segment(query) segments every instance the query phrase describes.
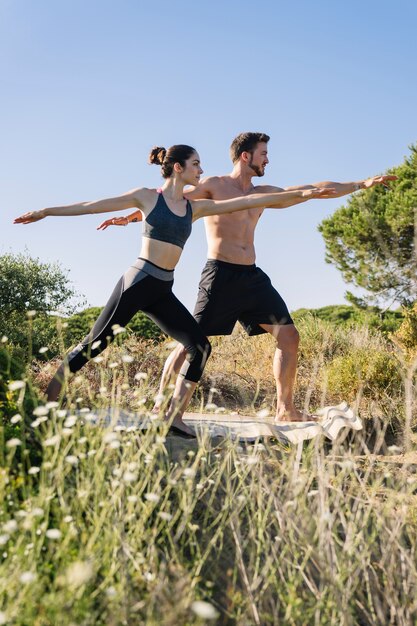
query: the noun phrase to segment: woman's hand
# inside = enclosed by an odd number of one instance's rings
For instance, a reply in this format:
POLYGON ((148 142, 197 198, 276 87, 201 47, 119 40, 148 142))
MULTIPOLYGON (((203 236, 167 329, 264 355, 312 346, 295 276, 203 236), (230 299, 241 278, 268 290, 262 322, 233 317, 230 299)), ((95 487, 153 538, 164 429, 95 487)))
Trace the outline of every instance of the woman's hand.
POLYGON ((16 218, 13 223, 16 224, 26 224, 38 221, 45 218, 47 215, 45 208, 43 210, 28 212, 19 217, 16 218))
POLYGON ((130 223, 128 217, 115 217, 102 222, 97 228, 97 230, 104 230, 108 228, 110 226, 126 226, 130 223))

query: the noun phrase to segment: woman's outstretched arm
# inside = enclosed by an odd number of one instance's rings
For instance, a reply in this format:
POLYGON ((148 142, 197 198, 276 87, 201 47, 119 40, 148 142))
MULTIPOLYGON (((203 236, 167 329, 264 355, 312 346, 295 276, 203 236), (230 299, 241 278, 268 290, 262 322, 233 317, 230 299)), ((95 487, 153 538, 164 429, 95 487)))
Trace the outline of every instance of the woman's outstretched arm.
POLYGON ((210 215, 215 215, 256 208, 285 208, 315 198, 329 198, 333 197, 333 190, 329 188, 312 188, 304 190, 288 191, 269 193, 252 194, 227 200, 215 201, 217 200, 196 200, 192 202, 194 219, 198 219, 210 215))
POLYGON ((35 222, 49 216, 76 216, 125 210, 132 207, 139 209, 143 207, 144 201, 146 204, 147 196, 154 192, 149 189, 134 189, 122 195, 110 198, 89 202, 85 202, 63 206, 45 208, 38 211, 34 211, 26 213, 14 220, 14 224, 25 224, 35 222))

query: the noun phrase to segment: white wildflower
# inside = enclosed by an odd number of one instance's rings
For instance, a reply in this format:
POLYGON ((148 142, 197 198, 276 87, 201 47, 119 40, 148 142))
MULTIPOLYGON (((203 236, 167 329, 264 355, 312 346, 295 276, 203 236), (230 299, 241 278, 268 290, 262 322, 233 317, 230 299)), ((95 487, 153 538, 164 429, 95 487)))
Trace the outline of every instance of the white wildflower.
POLYGON ((112 586, 111 586, 107 588, 105 592, 107 596, 107 597, 111 598, 115 596, 116 594, 116 589, 112 586))
POLYGON ((158 513, 158 516, 165 521, 171 521, 173 516, 170 513, 162 511, 158 513))
POLYGON ((63 409, 61 409, 56 412, 58 418, 64 418, 67 414, 67 410, 63 409))
POLYGON ((65 523, 69 523, 73 521, 73 517, 70 515, 68 515, 64 517, 63 520, 65 523))
POLYGON ((9 534, 17 531, 18 527, 16 520, 12 519, 2 525, 2 527, 3 531, 7 534, 9 534))
MULTIPOLYGON (((148 374, 145 372, 139 372, 135 374, 134 378, 136 381, 145 380, 148 378, 148 374)), ((164 397, 163 395, 162 398, 164 397)))
POLYGON ((145 494, 145 499, 151 502, 157 503, 160 499, 160 497, 158 494, 150 492, 150 493, 145 494))
POLYGON ((94 456, 97 452, 97 450, 96 449, 92 449, 88 451, 87 456, 90 457, 94 456))
POLYGON ((6 442, 6 446, 9 448, 15 448, 18 446, 22 445, 22 443, 20 439, 16 438, 11 438, 6 442))
POLYGON ((244 459, 245 463, 250 466, 253 465, 257 464, 259 461, 259 457, 255 456, 251 456, 244 459))
POLYGON ((34 415, 37 417, 48 415, 49 412, 46 406, 40 406, 36 407, 33 411, 33 415, 34 415))
POLYGON ((127 497, 128 502, 132 503, 136 503, 138 501, 138 497, 135 495, 131 495, 127 497))
POLYGON ((59 403, 55 401, 48 401, 45 406, 49 410, 57 408, 59 405, 59 403))
POLYGON ((99 364, 104 361, 104 357, 100 356, 98 356, 93 359, 93 361, 97 364, 99 364))
POLYGON ((77 417, 76 415, 71 415, 67 417, 64 423, 64 427, 68 428, 72 428, 76 423, 78 418, 77 417))
POLYGON ((39 507, 34 507, 31 512, 33 516, 37 517, 41 517, 44 515, 44 511, 43 509, 39 507))
POLYGON ((20 578, 20 582, 23 584, 27 584, 31 583, 35 581, 37 577, 35 573, 34 572, 26 571, 21 574, 20 578))
POLYGON ((106 432, 103 438, 104 443, 110 443, 118 439, 118 438, 117 434, 113 431, 106 432))
POLYGON ((28 310, 26 313, 27 317, 32 318, 30 317, 35 317, 37 312, 36 310, 28 310))
POLYGON ((65 461, 69 464, 73 466, 79 465, 78 464, 78 458, 74 455, 69 455, 65 457, 65 461))
POLYGON ((45 346, 44 346, 40 348, 39 351, 40 354, 43 354, 47 352, 49 348, 45 346))
POLYGON ((145 580, 149 582, 151 582, 155 580, 155 574, 154 574, 150 572, 145 572, 144 575, 145 580))
POLYGON ((15 415, 11 417, 10 422, 13 424, 15 424, 21 421, 22 420, 22 416, 19 414, 15 414, 15 415))
POLYGON ((76 561, 67 568, 66 575, 66 579, 69 586, 73 588, 77 588, 83 585, 90 580, 94 572, 93 567, 91 563, 87 561, 76 561))
POLYGON ((388 451, 392 454, 398 454, 402 453, 402 448, 396 445, 392 445, 388 447, 388 451))
POLYGON ((122 361, 125 363, 130 363, 134 361, 134 357, 133 357, 130 355, 127 354, 122 356, 122 361))
POLYGON ((8 339, 9 338, 5 335, 4 334, 1 338, 1 343, 7 343, 8 339))
POLYGON ((311 490, 307 493, 307 497, 312 497, 318 494, 320 492, 317 490, 311 490))
POLYGON ((117 324, 116 324, 112 326, 113 335, 116 336, 121 333, 126 332, 126 328, 123 327, 117 324))
POLYGON ((60 530, 59 529, 51 528, 46 531, 46 537, 50 538, 48 539, 56 540, 60 539, 60 538, 62 534, 60 530))
POLYGON ((14 391, 24 388, 26 383, 24 381, 20 380, 15 380, 17 381, 12 381, 8 386, 9 390, 13 392, 14 391))
POLYGON ((196 471, 192 468, 185 468, 183 471, 183 476, 186 478, 194 478, 196 474, 196 471))
POLYGON ((132 483, 136 481, 138 477, 136 473, 128 471, 126 471, 123 475, 123 481, 129 484, 130 483, 132 483))
POLYGON ((88 440, 86 436, 84 436, 80 438, 79 437, 78 442, 79 444, 83 444, 87 442, 88 440))
POLYGON ((117 362, 113 362, 111 363, 107 366, 111 369, 117 368, 119 365, 119 363, 117 362))
POLYGON ((213 605, 205 601, 194 601, 191 605, 191 609, 195 614, 199 618, 207 620, 214 620, 218 618, 219 614, 217 610, 215 609, 213 605))
POLYGON ((101 340, 98 340, 94 341, 91 347, 92 350, 96 350, 100 345, 101 344, 101 340))
POLYGON ((6 533, 0 535, 0 546, 1 546, 5 545, 8 541, 10 537, 11 536, 6 533))
POLYGON ((121 444, 120 441, 116 440, 113 440, 109 445, 110 448, 112 449, 116 449, 120 448, 121 444))
POLYGON ((44 447, 52 447, 60 444, 61 438, 59 435, 55 435, 51 437, 46 439, 43 443, 44 447))

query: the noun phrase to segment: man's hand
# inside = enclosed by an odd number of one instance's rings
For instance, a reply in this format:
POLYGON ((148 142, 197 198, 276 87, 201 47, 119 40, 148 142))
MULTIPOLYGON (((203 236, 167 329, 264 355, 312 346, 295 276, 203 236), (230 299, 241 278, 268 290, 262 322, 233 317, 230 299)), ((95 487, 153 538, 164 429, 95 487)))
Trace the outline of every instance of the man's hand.
POLYGON ((45 210, 39 210, 41 211, 36 211, 28 212, 19 217, 15 218, 14 222, 12 223, 17 224, 26 224, 38 221, 45 218, 47 216, 45 210))
POLYGON ((308 199, 320 198, 322 199, 331 198, 335 197, 336 191, 334 188, 325 187, 323 188, 314 187, 309 189, 302 191, 302 197, 308 199))
POLYGON ((388 183, 391 181, 394 181, 398 179, 398 177, 394 175, 383 175, 377 176, 364 180, 362 184, 362 189, 367 189, 377 185, 382 184, 386 188, 390 188, 388 183))
POLYGON ((102 222, 97 228, 97 230, 104 230, 108 228, 110 226, 126 226, 130 223, 128 217, 115 217, 102 222))

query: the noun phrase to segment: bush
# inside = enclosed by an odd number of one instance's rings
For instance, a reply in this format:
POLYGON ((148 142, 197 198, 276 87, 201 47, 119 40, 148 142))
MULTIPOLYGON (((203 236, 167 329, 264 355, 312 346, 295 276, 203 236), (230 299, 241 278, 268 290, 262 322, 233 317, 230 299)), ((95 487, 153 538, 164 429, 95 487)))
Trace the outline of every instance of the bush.
MULTIPOLYGON (((62 319, 63 333, 64 341, 67 348, 80 342, 90 331, 102 310, 102 307, 90 307, 78 313, 67 319, 62 319)), ((140 310, 127 325, 128 329, 143 339, 152 339, 158 341, 162 341, 165 337, 164 333, 160 330, 158 326, 143 313, 140 310)))

